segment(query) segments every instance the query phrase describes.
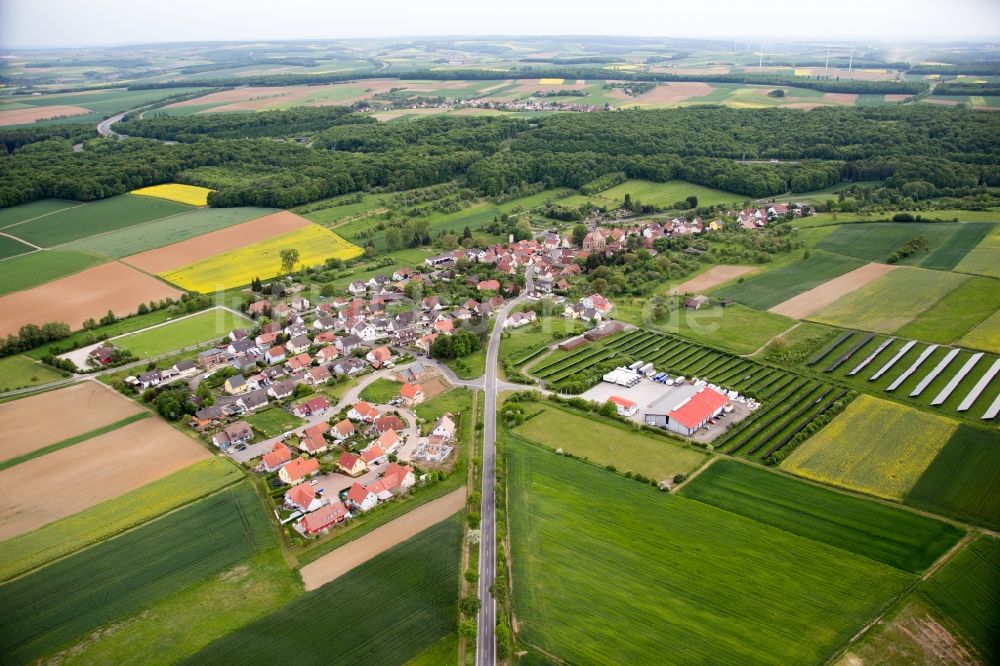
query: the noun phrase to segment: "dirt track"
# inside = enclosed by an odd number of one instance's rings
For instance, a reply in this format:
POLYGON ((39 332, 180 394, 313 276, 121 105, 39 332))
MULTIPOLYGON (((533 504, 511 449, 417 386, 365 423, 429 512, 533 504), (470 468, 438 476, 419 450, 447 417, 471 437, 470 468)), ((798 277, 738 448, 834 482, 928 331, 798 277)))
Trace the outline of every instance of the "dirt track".
POLYGON ((0 460, 16 457, 117 421, 141 411, 136 405, 113 391, 94 382, 88 381, 59 390, 0 404, 0 432, 4 433, 0 446, 0 460))
POLYGON ((10 110, 6 111, 0 111, 0 126, 32 123, 36 121, 52 118, 74 116, 92 113, 89 109, 74 105, 52 105, 10 110))
POLYGON ((30 323, 39 324, 56 321, 66 322, 74 331, 80 329, 87 318, 101 318, 109 309, 119 316, 134 313, 139 305, 153 300, 158 301, 166 297, 179 298, 182 292, 118 262, 110 262, 39 286, 0 297, 0 335, 16 333, 22 325, 30 323))
POLYGON ((875 263, 869 263, 776 305, 768 310, 773 313, 799 319, 806 317, 826 307, 842 297, 866 285, 894 269, 894 266, 875 263))
POLYGON ((0 540, 11 538, 125 493, 210 456, 203 447, 156 418, 144 419, 109 433, 25 462, 0 472, 0 540))
POLYGON ((316 589, 361 565, 382 552, 412 537, 431 526, 446 519, 462 509, 466 500, 466 488, 460 488, 443 497, 431 501, 347 544, 338 548, 301 569, 301 574, 307 591, 316 589))
POLYGON ((671 290, 670 294, 681 294, 686 293, 697 294, 756 270, 754 267, 731 265, 720 265, 712 268, 698 276, 679 285, 671 290))
POLYGON ((209 258, 218 254, 293 231, 311 224, 309 220, 287 211, 282 211, 166 246, 125 257, 122 261, 149 273, 158 274, 209 258))

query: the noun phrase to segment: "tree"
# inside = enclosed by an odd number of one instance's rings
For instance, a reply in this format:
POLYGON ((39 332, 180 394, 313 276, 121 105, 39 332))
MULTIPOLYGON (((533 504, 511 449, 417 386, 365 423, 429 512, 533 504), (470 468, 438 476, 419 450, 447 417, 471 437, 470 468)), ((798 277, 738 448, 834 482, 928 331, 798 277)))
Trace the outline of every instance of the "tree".
POLYGON ((688 204, 689 204, 689 208, 693 209, 698 207, 698 200, 697 196, 692 195, 685 198, 688 204))
POLYGON ((623 207, 628 210, 633 210, 633 204, 632 199, 630 193, 626 193, 624 198, 624 202, 623 207))
POLYGON ((291 273, 294 269, 295 265, 299 262, 300 254, 298 250, 294 248, 285 248, 280 251, 281 267, 281 272, 284 274, 291 273))
POLYGON ((584 240, 588 232, 586 226, 582 224, 576 224, 572 230, 572 239, 575 246, 582 246, 584 240))
POLYGON ((591 286, 595 292, 603 294, 608 288, 608 284, 606 280, 602 278, 597 278, 592 281, 591 286))
POLYGON ((397 250, 403 247, 403 231, 397 226, 390 226, 385 233, 385 239, 388 249, 393 250, 397 250))
POLYGON ((463 230, 462 238, 465 239, 471 239, 472 237, 472 231, 470 226, 465 226, 463 230))

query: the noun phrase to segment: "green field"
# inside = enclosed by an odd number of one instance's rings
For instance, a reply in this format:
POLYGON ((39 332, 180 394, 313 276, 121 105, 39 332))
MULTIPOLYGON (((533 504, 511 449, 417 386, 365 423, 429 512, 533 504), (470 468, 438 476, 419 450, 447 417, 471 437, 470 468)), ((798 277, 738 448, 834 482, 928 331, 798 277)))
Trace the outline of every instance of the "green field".
POLYGON ((518 361, 531 352, 551 344, 558 340, 570 337, 584 331, 584 326, 577 320, 567 319, 560 317, 551 316, 539 318, 535 323, 514 329, 508 329, 504 332, 499 351, 499 358, 503 360, 518 361))
POLYGON ((140 358, 156 356, 208 341, 217 341, 234 329, 248 326, 250 321, 224 309, 213 309, 142 332, 129 335, 115 340, 116 345, 128 350, 140 358))
POLYGON ((6 236, 0 236, 0 260, 34 251, 34 248, 22 242, 6 236))
POLYGON ((828 306, 810 316, 811 320, 840 327, 887 333, 895 332, 912 321, 967 280, 968 276, 942 271, 903 266, 891 271, 857 290, 847 294, 828 306))
POLYGON ((520 641, 571 663, 820 663, 914 578, 910 575, 849 552, 813 541, 696 501, 661 493, 654 488, 514 440, 507 449, 515 614, 518 620, 520 641))
POLYGON ((158 599, 234 565, 271 542, 273 534, 256 491, 247 483, 223 491, 210 497, 0 586, 0 600, 5 608, 17 608, 20 612, 0 617, 0 653, 5 663, 22 663, 44 655, 73 639, 102 625, 133 614, 158 599))
POLYGON ((1000 541, 987 536, 981 536, 957 554, 920 587, 920 595, 946 618, 946 623, 977 651, 983 663, 990 664, 1000 659, 1000 645, 997 641, 1000 631, 1000 541))
POLYGON ((367 194, 362 197, 361 202, 353 203, 339 203, 345 200, 354 198, 354 195, 346 195, 308 205, 292 211, 300 214, 311 221, 328 226, 335 226, 345 218, 357 216, 385 207, 385 197, 367 194), (328 204, 326 208, 319 208, 322 204, 328 204), (308 209, 310 212, 300 212, 308 209))
POLYGON ((961 344, 968 347, 1000 353, 1000 309, 965 334, 958 342, 961 344))
MULTIPOLYGON (((972 273, 1000 278, 1000 225, 995 225, 992 231, 976 247, 969 251, 954 269, 960 272, 972 273)), ((995 217, 1000 218, 1000 213, 994 213, 995 217)))
MULTIPOLYGON (((129 90, 122 88, 67 94, 51 94, 34 97, 26 97, 19 101, 28 106, 77 105, 91 110, 92 113, 65 118, 31 123, 26 126, 36 126, 40 124, 83 123, 96 123, 111 115, 158 101, 171 96, 194 92, 204 88, 174 88, 147 90, 129 90)), ((87 67, 82 70, 87 71, 94 68, 87 67)))
POLYGON ((734 283, 716 290, 713 295, 722 298, 729 298, 759 310, 766 310, 799 294, 814 288, 825 282, 862 266, 865 262, 857 259, 829 253, 814 251, 808 259, 747 277, 743 283, 734 283))
POLYGON ((59 380, 67 375, 51 367, 34 361, 24 355, 16 355, 0 359, 0 392, 39 385, 59 380))
POLYGON ((986 430, 960 425, 944 447, 905 497, 905 503, 940 514, 950 516, 994 529, 1000 529, 1000 434, 995 430, 986 430))
POLYGON ((11 225, 51 214, 68 208, 83 205, 77 201, 53 199, 45 199, 8 208, 0 209, 0 231, 11 225))
POLYGON ((782 464, 783 469, 810 479, 890 499, 901 500, 914 486, 952 436, 958 425, 956 421, 862 394, 828 425, 797 448, 782 464))
POLYGON ((911 573, 923 572, 963 536, 963 531, 947 523, 885 504, 851 496, 726 459, 719 459, 682 488, 681 495, 795 534, 851 552, 911 573))
POLYGON ((134 226, 70 243, 66 247, 71 249, 100 254, 115 258, 119 258, 189 239, 207 233, 236 225, 274 212, 278 209, 242 207, 240 208, 203 208, 165 219, 134 226))
POLYGON ((995 227, 993 223, 901 223, 843 224, 819 243, 818 248, 842 254, 884 263, 892 253, 913 240, 922 236, 928 240, 927 251, 916 253, 899 263, 943 270, 955 268, 967 253, 978 245, 995 227))
POLYGON ((550 403, 530 403, 526 411, 530 413, 544 407, 543 412, 513 429, 517 434, 552 449, 560 448, 576 457, 585 458, 601 466, 613 465, 620 472, 639 473, 657 481, 671 478, 677 474, 689 474, 705 462, 706 456, 702 453, 665 438, 636 432, 620 424, 579 415, 561 409, 550 403))
POLYGON ((446 413, 456 414, 469 412, 472 408, 473 393, 470 389, 463 387, 456 387, 427 400, 414 408, 417 417, 429 422, 434 420, 446 413))
POLYGON ((764 345, 773 337, 789 329, 795 324, 795 320, 776 314, 751 308, 738 303, 725 307, 704 307, 696 311, 682 309, 673 311, 667 319, 654 323, 650 328, 677 334, 688 339, 739 354, 751 354, 764 345))
POLYGON ((192 465, 130 492, 44 526, 36 530, 3 542, 3 547, 0 551, 0 581, 6 580, 143 523, 176 508, 212 493, 243 478, 239 470, 223 458, 212 458, 192 465))
MULTIPOLYGON (((964 281, 929 308, 918 315, 915 319, 898 330, 899 335, 923 341, 950 344, 957 341, 1000 310, 1000 281, 994 279, 975 276, 964 281)), ((996 349, 986 346, 978 346, 977 348, 1000 352, 1000 344, 996 349)), ((981 330, 986 331, 991 327, 987 325, 981 330)), ((980 343, 989 343, 988 337, 980 343)), ((970 336, 975 341, 976 333, 970 336)))
POLYGON ((628 180, 616 186, 588 197, 596 203, 605 203, 615 208, 619 207, 623 204, 625 195, 630 193, 632 201, 664 208, 672 208, 675 203, 685 200, 689 196, 697 196, 699 206, 706 206, 743 201, 747 198, 743 195, 723 191, 679 180, 673 180, 661 183, 641 180, 628 180))
POLYGON ((244 420, 252 426, 262 438, 269 438, 276 437, 303 424, 303 420, 290 413, 278 408, 269 408, 248 416, 244 420))
POLYGON ((277 611, 214 642, 189 661, 194 664, 290 662, 313 664, 402 664, 456 630, 461 524, 453 518, 440 523, 383 553, 338 579, 300 597, 277 611))
POLYGON ((174 215, 194 210, 194 207, 162 199, 126 194, 74 207, 26 222, 5 228, 4 232, 43 247, 50 247, 100 234, 114 231, 174 215))
POLYGON ((44 344, 25 353, 28 357, 39 359, 48 353, 57 354, 72 348, 74 344, 78 346, 86 346, 104 338, 113 337, 140 330, 164 322, 177 314, 169 309, 159 309, 144 315, 134 315, 119 320, 112 324, 99 326, 91 331, 82 330, 76 332, 65 338, 50 344, 44 344))
POLYGON ((104 260, 96 256, 70 251, 45 251, 32 253, 0 261, 0 296, 33 287, 83 270, 104 262, 104 260))
POLYGON ((359 397, 363 400, 377 404, 385 404, 390 400, 399 396, 399 391, 402 386, 400 382, 383 378, 378 378, 362 390, 359 397))

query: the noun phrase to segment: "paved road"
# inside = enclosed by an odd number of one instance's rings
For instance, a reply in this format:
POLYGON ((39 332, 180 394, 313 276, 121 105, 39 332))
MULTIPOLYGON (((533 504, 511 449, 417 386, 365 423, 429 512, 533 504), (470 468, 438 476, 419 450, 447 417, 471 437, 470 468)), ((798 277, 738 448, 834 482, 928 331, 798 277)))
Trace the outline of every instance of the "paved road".
POLYGON ((498 315, 490 338, 486 361, 483 464, 479 585, 479 596, 481 604, 478 620, 476 664, 480 666, 493 666, 496 662, 496 602, 490 591, 496 577, 496 544, 497 540, 495 516, 496 505, 495 484, 496 405, 498 385, 497 378, 498 353, 503 331, 503 322, 512 309, 524 299, 520 297, 509 302, 498 315))
POLYGON ((102 136, 120 138, 129 138, 125 135, 119 134, 111 129, 112 125, 122 120, 125 114, 126 113, 121 113, 100 122, 97 126, 98 133, 102 136))

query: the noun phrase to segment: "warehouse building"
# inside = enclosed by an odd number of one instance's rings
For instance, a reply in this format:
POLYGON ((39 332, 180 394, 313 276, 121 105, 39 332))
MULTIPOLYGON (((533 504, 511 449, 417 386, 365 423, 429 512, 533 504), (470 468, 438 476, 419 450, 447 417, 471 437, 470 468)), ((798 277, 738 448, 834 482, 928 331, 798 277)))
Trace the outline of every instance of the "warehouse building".
POLYGON ((690 437, 712 418, 721 414, 728 401, 726 396, 700 383, 695 385, 683 385, 667 393, 648 407, 644 413, 644 422, 648 425, 664 428, 680 435, 690 437))

